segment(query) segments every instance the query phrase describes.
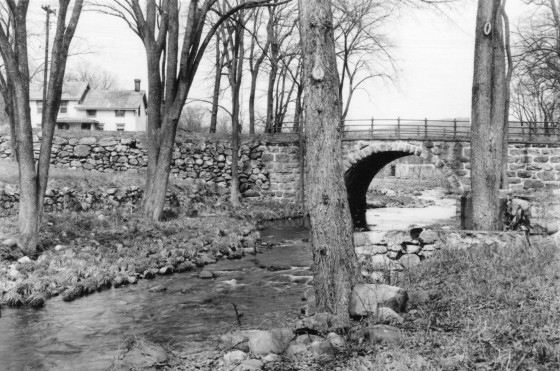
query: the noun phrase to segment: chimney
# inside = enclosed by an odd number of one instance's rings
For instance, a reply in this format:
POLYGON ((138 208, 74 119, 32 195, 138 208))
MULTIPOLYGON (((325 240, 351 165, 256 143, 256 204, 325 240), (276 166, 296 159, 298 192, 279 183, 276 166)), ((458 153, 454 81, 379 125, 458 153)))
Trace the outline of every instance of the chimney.
POLYGON ((138 92, 140 91, 140 87, 141 81, 140 79, 135 79, 134 81, 135 87, 134 91, 138 92))

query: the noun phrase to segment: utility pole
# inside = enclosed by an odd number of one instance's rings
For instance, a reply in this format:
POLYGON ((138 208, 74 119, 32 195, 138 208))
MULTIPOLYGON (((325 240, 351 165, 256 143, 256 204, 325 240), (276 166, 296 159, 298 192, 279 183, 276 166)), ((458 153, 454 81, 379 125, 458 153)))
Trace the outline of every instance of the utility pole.
POLYGON ((42 120, 41 127, 43 128, 46 121, 46 110, 47 92, 48 70, 48 64, 49 42, 50 16, 52 14, 56 14, 55 10, 51 9, 50 5, 43 5, 42 8, 46 13, 46 28, 45 55, 44 70, 43 91, 42 114, 42 120))

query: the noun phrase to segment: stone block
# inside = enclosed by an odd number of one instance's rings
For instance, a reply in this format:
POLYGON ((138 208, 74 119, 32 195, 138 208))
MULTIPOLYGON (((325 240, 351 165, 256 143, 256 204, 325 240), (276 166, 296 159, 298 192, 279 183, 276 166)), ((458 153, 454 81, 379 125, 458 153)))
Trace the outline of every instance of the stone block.
POLYGON ((407 293, 404 289, 394 286, 382 284, 359 284, 353 288, 350 300, 349 310, 350 316, 363 316, 376 312, 378 307, 387 307, 392 309, 397 312, 401 312, 404 311, 408 297, 407 293))
POLYGON ((523 188, 526 189, 531 189, 531 188, 535 189, 539 189, 544 188, 545 185, 544 185, 543 181, 539 180, 527 179, 525 180, 524 181, 523 188))

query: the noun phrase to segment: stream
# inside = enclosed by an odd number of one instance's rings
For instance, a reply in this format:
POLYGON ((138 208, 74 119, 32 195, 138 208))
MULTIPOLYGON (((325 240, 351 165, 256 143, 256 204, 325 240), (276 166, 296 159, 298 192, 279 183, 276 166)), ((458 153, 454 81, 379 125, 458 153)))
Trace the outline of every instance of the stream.
MULTIPOLYGON (((270 222, 261 232, 262 241, 278 244, 272 248, 263 248, 262 253, 247 256, 240 260, 222 260, 206 268, 217 274, 216 279, 206 280, 198 279, 198 271, 159 277, 154 280, 142 280, 136 285, 130 285, 93 294, 69 303, 63 302, 59 297, 49 300, 43 309, 3 309, 0 319, 0 370, 103 370, 109 367, 117 350, 127 335, 141 335, 151 340, 170 344, 179 351, 192 353, 213 348, 219 335, 237 326, 234 303, 241 314, 242 327, 257 328, 270 328, 297 318, 302 304, 301 297, 312 281, 312 259, 309 239, 309 225, 302 220, 270 222), (166 292, 151 292, 147 290, 157 285, 166 287, 166 292)), ((436 205, 420 209, 391 208, 368 210, 368 219, 376 228, 385 229, 400 225, 404 228, 411 224, 428 225, 437 222, 450 224, 455 214, 455 200, 437 199, 436 205), (421 210, 416 219, 409 217, 409 212, 421 210)))

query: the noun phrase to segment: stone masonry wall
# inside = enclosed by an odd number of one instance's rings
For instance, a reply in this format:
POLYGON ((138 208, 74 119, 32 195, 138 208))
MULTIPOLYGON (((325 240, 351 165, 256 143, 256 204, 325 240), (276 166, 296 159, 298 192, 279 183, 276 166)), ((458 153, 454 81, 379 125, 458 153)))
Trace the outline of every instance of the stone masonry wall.
POLYGON ((422 261, 429 258, 438 251, 447 246, 462 248, 467 248, 475 246, 505 246, 517 243, 526 243, 526 238, 523 233, 513 232, 478 232, 466 231, 434 230, 418 228, 414 228, 410 230, 382 231, 354 232, 354 239, 355 248, 362 271, 362 275, 369 278, 372 282, 383 283, 390 283, 394 275, 403 270, 418 265, 422 261))
MULTIPOLYGON (((272 136, 251 136, 241 141, 239 152, 239 171, 240 191, 244 197, 256 197, 295 202, 299 188, 300 166, 299 147, 292 137, 272 136)), ((56 167, 87 171, 107 173, 120 172, 145 172, 148 159, 143 136, 119 137, 85 137, 79 138, 55 136, 52 149, 51 164, 56 167)), ((231 182, 231 168, 232 152, 230 140, 212 136, 204 137, 188 136, 178 141, 174 148, 171 167, 171 175, 188 183, 214 185, 227 188, 231 182)), ((9 157, 11 152, 9 143, 11 138, 0 135, 0 159, 9 157)), ((34 148, 38 157, 40 137, 34 135, 34 148)))

